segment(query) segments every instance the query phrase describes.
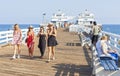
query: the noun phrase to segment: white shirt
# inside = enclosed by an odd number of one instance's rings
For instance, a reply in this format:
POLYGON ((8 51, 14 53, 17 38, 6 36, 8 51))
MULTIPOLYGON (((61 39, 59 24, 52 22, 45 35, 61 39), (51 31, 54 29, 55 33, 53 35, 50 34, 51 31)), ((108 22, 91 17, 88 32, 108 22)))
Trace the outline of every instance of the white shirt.
POLYGON ((101 45, 101 40, 98 40, 96 44, 96 48, 98 55, 99 56, 103 54, 102 48, 101 45))

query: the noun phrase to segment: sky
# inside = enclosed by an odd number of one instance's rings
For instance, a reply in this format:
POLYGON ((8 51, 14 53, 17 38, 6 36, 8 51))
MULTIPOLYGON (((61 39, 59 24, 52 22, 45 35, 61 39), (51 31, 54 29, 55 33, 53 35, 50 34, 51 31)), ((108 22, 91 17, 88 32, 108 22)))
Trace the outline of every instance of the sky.
POLYGON ((43 13, 46 13, 45 19, 46 21, 50 21, 52 15, 58 11, 58 9, 62 10, 66 15, 73 16, 78 16, 78 14, 85 11, 85 9, 89 10, 90 12, 94 13, 95 17, 97 22, 103 24, 120 24, 120 0, 0 0, 0 24, 8 24, 13 23, 11 24, 18 23, 41 23, 43 19, 43 13))

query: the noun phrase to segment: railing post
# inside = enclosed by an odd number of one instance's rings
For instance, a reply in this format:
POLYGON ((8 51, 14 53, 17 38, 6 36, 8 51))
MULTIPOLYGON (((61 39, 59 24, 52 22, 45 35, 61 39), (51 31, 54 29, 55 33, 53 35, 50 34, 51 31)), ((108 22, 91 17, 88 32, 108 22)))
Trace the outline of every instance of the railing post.
MULTIPOLYGON (((0 40, 1 38, 1 32, 0 34, 0 40)), ((0 43, 1 45, 1 40, 0 43)), ((0 45, 0 47, 1 47, 1 46, 0 45)))
POLYGON ((109 37, 108 43, 111 44, 111 37, 109 37))
POLYGON ((110 44, 111 43, 109 39, 108 43, 110 44))
POLYGON ((8 43, 8 36, 9 36, 8 32, 6 32, 6 43, 8 43))
POLYGON ((114 38, 115 43, 114 44, 115 47, 117 47, 116 41, 117 43, 117 38, 114 38))

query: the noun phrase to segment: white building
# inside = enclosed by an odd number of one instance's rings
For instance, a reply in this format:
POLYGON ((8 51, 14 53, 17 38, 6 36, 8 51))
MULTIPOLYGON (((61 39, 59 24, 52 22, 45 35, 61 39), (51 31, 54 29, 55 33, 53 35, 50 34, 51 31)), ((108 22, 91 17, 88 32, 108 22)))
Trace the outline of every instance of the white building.
POLYGON ((57 26, 58 27, 64 27, 64 23, 66 23, 71 19, 74 17, 66 16, 62 11, 58 10, 58 12, 54 14, 53 15, 51 21, 51 22, 57 26))
POLYGON ((95 19, 94 14, 89 12, 90 11, 85 10, 85 12, 84 12, 80 14, 79 13, 78 20, 77 21, 78 25, 91 25, 93 21, 94 23, 95 19))

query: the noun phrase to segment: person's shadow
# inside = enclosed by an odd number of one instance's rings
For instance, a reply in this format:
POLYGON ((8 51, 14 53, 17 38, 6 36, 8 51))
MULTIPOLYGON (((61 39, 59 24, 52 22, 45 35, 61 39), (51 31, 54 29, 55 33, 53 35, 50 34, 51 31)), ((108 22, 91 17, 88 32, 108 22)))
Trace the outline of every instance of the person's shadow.
MULTIPOLYGON (((20 55, 20 59, 26 59, 39 61, 40 60, 40 56, 35 56, 32 58, 31 58, 27 55, 20 55)), ((14 55, 12 54, 3 54, 5 55, 0 55, 0 58, 8 59, 13 60, 12 56, 14 55)))

